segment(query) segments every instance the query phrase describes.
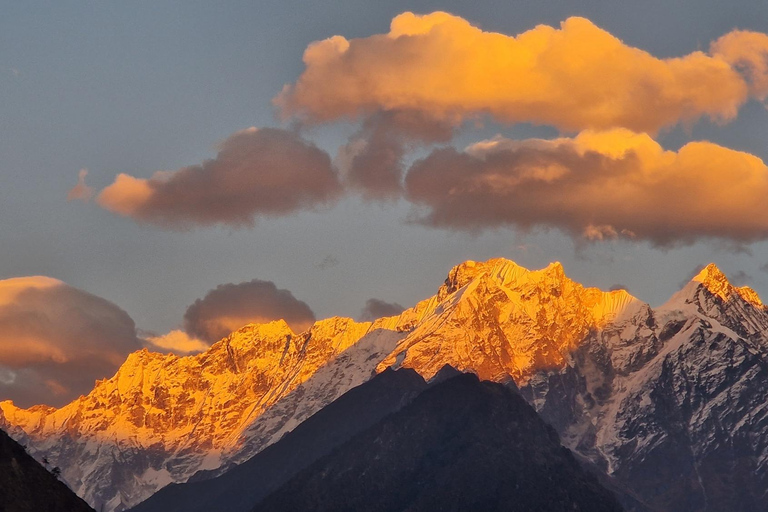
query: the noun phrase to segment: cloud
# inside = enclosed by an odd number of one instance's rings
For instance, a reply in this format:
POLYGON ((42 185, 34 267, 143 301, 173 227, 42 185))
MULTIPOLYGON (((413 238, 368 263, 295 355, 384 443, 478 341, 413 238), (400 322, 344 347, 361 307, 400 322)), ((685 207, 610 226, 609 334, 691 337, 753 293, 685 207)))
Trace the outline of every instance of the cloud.
POLYGON ((768 95, 768 34, 739 30, 734 30, 720 38, 711 45, 711 52, 717 57, 727 62, 734 68, 744 75, 750 89, 750 94, 759 99, 764 100, 768 95))
POLYGON ((398 315, 404 311, 404 307, 397 303, 389 303, 379 299, 373 298, 367 300, 365 305, 360 314, 360 321, 372 321, 384 317, 388 317, 398 315))
POLYGON ((85 179, 88 173, 87 169, 84 168, 79 171, 77 184, 68 192, 67 199, 68 201, 77 200, 87 202, 93 197, 94 189, 85 183, 85 179))
POLYGON ((205 351, 211 346, 208 343, 191 336, 182 330, 173 330, 164 335, 159 335, 147 334, 143 339, 150 350, 166 353, 170 352, 181 355, 193 354, 205 351))
POLYGON ((295 298, 290 291, 277 288, 273 282, 255 279, 251 281, 237 284, 223 284, 208 292, 203 298, 196 301, 188 308, 184 316, 184 324, 186 332, 193 337, 212 343, 249 323, 264 323, 278 319, 284 319, 296 333, 309 328, 315 320, 315 315, 307 304, 295 298))
POLYGON ((557 28, 540 25, 515 37, 481 30, 462 18, 439 11, 424 16, 407 12, 393 18, 389 33, 349 40, 339 35, 308 45, 303 57, 305 68, 296 83, 287 85, 274 101, 284 116, 312 122, 324 122, 394 111, 420 112, 425 116, 453 125, 487 114, 502 123, 531 122, 570 131, 622 127, 652 133, 662 128, 706 116, 716 121, 729 121, 751 96, 763 100, 768 92, 768 37, 760 33, 740 31, 731 32, 714 43, 709 53, 697 51, 681 57, 661 59, 627 44, 584 18, 570 17, 557 28))
POLYGON ((174 171, 159 171, 147 180, 124 174, 118 175, 114 183, 100 192, 96 200, 101 206, 117 214, 170 229, 180 229, 221 224, 238 227, 252 225, 257 217, 286 215, 301 210, 310 210, 333 201, 340 194, 340 185, 329 156, 323 151, 290 131, 268 128, 251 128, 233 134, 222 143, 216 157, 201 164, 187 167, 174 171))
POLYGON ((14 400, 18 405, 29 406, 40 403, 56 406, 62 405, 91 390, 95 380, 112 375, 130 352, 141 348, 133 321, 128 314, 111 302, 47 277, 24 277, 0 280, 0 398, 14 400))
POLYGON ((340 151, 337 160, 345 177, 346 184, 362 193, 366 198, 379 200, 396 199, 402 195, 403 158, 406 152, 416 147, 430 143, 450 140, 453 134, 453 129, 450 125, 431 118, 417 111, 391 111, 378 113, 367 118, 364 122, 361 129, 340 151))
POLYGON ((524 229, 540 226, 558 228, 578 238, 596 240, 623 238, 649 241, 658 246, 689 244, 703 237, 748 242, 768 239, 768 169, 763 161, 753 155, 728 149, 709 142, 691 142, 676 152, 665 150, 649 136, 621 129, 602 132, 586 131, 573 138, 516 141, 499 137, 472 145, 464 151, 447 148, 438 149, 413 164, 405 179, 407 198, 424 209, 418 221, 430 226, 469 231, 502 226, 514 226, 524 229))

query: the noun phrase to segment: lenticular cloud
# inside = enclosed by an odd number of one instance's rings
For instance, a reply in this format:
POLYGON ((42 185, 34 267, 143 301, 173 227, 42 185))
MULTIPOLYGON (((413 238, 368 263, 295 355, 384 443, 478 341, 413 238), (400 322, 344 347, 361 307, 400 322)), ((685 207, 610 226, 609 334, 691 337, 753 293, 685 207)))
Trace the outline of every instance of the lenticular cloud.
POLYGON ((129 353, 142 348, 133 321, 127 313, 109 301, 72 287, 56 279, 37 276, 0 280, 0 390, 3 396, 13 399, 17 405, 26 407, 41 403, 58 407, 93 388, 94 380, 111 376, 129 353))

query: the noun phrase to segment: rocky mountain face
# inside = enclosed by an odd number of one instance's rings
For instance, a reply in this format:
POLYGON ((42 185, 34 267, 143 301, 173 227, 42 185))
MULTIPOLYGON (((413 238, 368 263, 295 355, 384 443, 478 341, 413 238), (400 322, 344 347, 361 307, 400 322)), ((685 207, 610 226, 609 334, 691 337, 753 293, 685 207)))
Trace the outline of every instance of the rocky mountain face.
POLYGON ((449 379, 423 392, 404 408, 392 414, 310 466, 267 497, 253 511, 278 511, 350 512, 364 510, 373 512, 420 511, 529 511, 534 510, 561 511, 617 512, 623 510, 612 494, 600 486, 596 478, 583 470, 571 453, 560 445, 557 435, 517 393, 501 384, 480 381, 471 373, 449 379))
POLYGON ((414 370, 404 369, 396 371, 388 369, 370 380, 350 390, 300 424, 277 442, 267 447, 251 458, 215 478, 178 484, 172 484, 162 489, 131 510, 135 512, 248 512, 268 494, 278 488, 300 471, 341 445, 360 432, 376 424, 388 415, 401 409, 429 386, 414 370))
MULTIPOLYGON (((285 429, 291 428, 341 394, 306 383, 316 371, 355 343, 359 350, 341 359, 362 374, 349 375, 341 382, 351 387, 369 379, 374 362, 365 374, 365 358, 372 357, 377 361, 393 348, 399 334, 347 319, 334 318, 318 322, 307 332, 295 335, 284 321, 243 327, 198 356, 180 357, 140 351, 130 355, 113 378, 96 383, 93 391, 60 409, 38 406, 25 410, 17 408, 10 402, 0 402, 0 426, 29 448, 36 457, 47 457, 51 464, 61 467, 63 479, 97 510, 123 510, 141 501, 160 488, 174 481, 185 481, 198 470, 219 468, 226 463, 247 459, 285 429), (272 409, 272 416, 263 413, 272 409)), ((333 380, 333 369, 326 366, 323 375, 333 380)))
POLYGON ((537 373, 522 390, 546 420, 556 427, 567 445, 603 467, 606 472, 627 485, 650 506, 658 510, 717 511, 768 510, 766 502, 768 449, 766 408, 768 404, 768 313, 752 289, 733 287, 714 265, 710 265, 659 309, 645 307, 589 335, 572 354, 569 363, 559 371, 537 373))
POLYGON ((593 331, 609 323, 617 317, 641 307, 641 303, 623 290, 603 292, 595 288, 587 288, 567 278, 560 263, 554 263, 541 271, 530 271, 508 260, 496 259, 485 263, 467 262, 454 268, 433 299, 438 305, 423 320, 414 325, 408 334, 378 367, 379 372, 387 367, 412 367, 427 378, 435 374, 443 365, 448 364, 461 371, 471 371, 484 380, 501 381, 512 377, 517 383, 526 382, 536 371, 562 368, 571 352, 593 331))
POLYGON ((0 430, 0 509, 4 512, 94 512, 89 506, 56 477, 57 468, 53 467, 47 468, 26 453, 25 449, 11 438, 4 432, 0 430))
POLYGON ((467 262, 452 269, 436 295, 397 316, 365 324, 337 318, 317 322, 307 333, 293 334, 283 322, 246 326, 197 356, 179 358, 145 352, 133 353, 113 378, 99 382, 90 394, 58 410, 40 406, 22 411, 9 402, 0 403, 0 427, 63 469, 63 478, 93 505, 106 511, 129 508, 170 482, 184 482, 202 469, 211 477, 263 450, 325 405, 387 368, 411 368, 428 379, 446 364, 496 382, 514 380, 537 411, 557 429, 565 445, 606 472, 611 478, 657 510, 765 510, 759 503, 768 489, 765 471, 765 409, 768 405, 768 313, 752 289, 733 287, 714 265, 706 268, 666 304, 654 309, 623 291, 603 292, 571 281, 558 263, 534 272, 499 258, 483 263, 467 262))

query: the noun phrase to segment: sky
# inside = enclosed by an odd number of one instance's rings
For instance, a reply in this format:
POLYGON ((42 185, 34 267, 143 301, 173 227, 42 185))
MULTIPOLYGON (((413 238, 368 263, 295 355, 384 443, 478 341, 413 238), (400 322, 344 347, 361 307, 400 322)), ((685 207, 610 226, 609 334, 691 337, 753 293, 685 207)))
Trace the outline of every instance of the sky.
POLYGON ((560 260, 571 279, 604 289, 623 287, 642 300, 659 306, 703 265, 715 261, 736 285, 748 284, 768 298, 768 110, 768 4, 761 2, 338 1, 301 2, 96 1, 0 2, 0 354, 0 400, 61 405, 112 374, 128 352, 144 346, 181 353, 200 350, 243 323, 284 317, 296 331, 334 314, 362 319, 395 312, 435 293, 451 267, 469 259, 509 258, 531 269, 560 260))

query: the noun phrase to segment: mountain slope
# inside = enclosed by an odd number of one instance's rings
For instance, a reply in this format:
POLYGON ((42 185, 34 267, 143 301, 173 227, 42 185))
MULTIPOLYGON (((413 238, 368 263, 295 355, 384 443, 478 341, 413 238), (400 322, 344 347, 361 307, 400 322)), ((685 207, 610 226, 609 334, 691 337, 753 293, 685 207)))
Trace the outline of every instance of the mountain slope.
POLYGON ((31 452, 63 468, 62 478, 94 507, 106 510, 122 510, 141 501, 163 486, 174 481, 185 481, 198 470, 219 468, 223 464, 248 458, 287 428, 291 428, 348 389, 369 379, 375 363, 365 370, 365 358, 377 361, 392 349, 400 334, 347 319, 334 318, 318 322, 307 332, 295 335, 283 321, 244 327, 197 356, 179 357, 141 351, 130 355, 113 378, 98 382, 92 392, 60 409, 38 406, 25 410, 19 409, 9 402, 0 402, 0 425, 18 440, 29 446, 31 452), (330 390, 316 384, 307 395, 304 386, 316 371, 359 341, 360 349, 345 359, 351 368, 345 380, 338 372, 325 376, 333 382, 330 390), (278 402, 293 409, 262 419, 262 415, 278 402))
POLYGON ((389 414, 398 410, 427 387, 427 383, 413 370, 387 370, 365 383, 352 389, 306 420, 276 443, 268 447, 250 459, 214 479, 167 486, 130 511, 135 512, 204 512, 225 511, 229 512, 248 511, 267 494, 280 486, 299 471, 347 440, 360 431, 373 425, 389 414))
POLYGON ((621 507, 612 495, 598 484, 596 479, 582 470, 569 451, 561 446, 555 433, 518 394, 499 384, 479 381, 476 376, 469 374, 452 378, 422 393, 412 403, 346 443, 302 472, 264 500, 255 511, 348 511, 367 510, 372 512, 453 510, 524 511, 537 510, 560 511, 620 511, 621 507))
POLYGON ((462 371, 472 371, 483 379, 500 381, 512 377, 518 382, 525 382, 533 372, 543 369, 563 367, 570 352, 577 347, 590 331, 641 307, 642 303, 623 290, 603 292, 595 288, 587 288, 567 278, 560 263, 554 263, 540 271, 530 271, 508 260, 494 259, 484 263, 468 262, 453 268, 435 298, 438 306, 409 332, 393 353, 382 361, 378 370, 394 365, 413 368, 426 377, 433 375, 444 365, 448 364, 462 371))
POLYGON ((660 308, 649 310, 589 336, 573 355, 571 363, 561 371, 537 374, 522 390, 545 418, 558 429, 566 445, 590 458, 658 510, 675 511, 742 511, 767 510, 765 495, 768 490, 768 443, 763 433, 767 432, 768 376, 768 314, 752 290, 733 287, 716 267, 710 265, 660 308))
POLYGON ((47 456, 52 463, 75 461, 62 477, 91 503, 108 511, 123 509, 141 501, 169 482, 184 482, 201 469, 220 473, 256 454, 348 390, 390 367, 411 368, 427 379, 446 364, 496 382, 516 381, 525 397, 558 432, 565 445, 601 469, 622 487, 659 510, 759 510, 768 487, 765 413, 768 402, 768 313, 752 289, 733 287, 714 265, 707 267, 666 304, 654 309, 623 291, 605 292, 570 281, 558 263, 533 272, 502 258, 481 263, 467 262, 452 269, 437 294, 396 316, 362 324, 339 318, 319 321, 307 333, 293 334, 283 322, 244 327, 199 356, 180 358, 144 352, 132 354, 114 378, 98 383, 92 393, 58 410, 39 406, 24 411, 7 402, 0 403, 0 425, 38 457, 47 456))
POLYGON ((6 433, 0 430, 0 509, 4 512, 93 512, 90 507, 37 461, 27 454, 23 447, 10 438, 6 433))

